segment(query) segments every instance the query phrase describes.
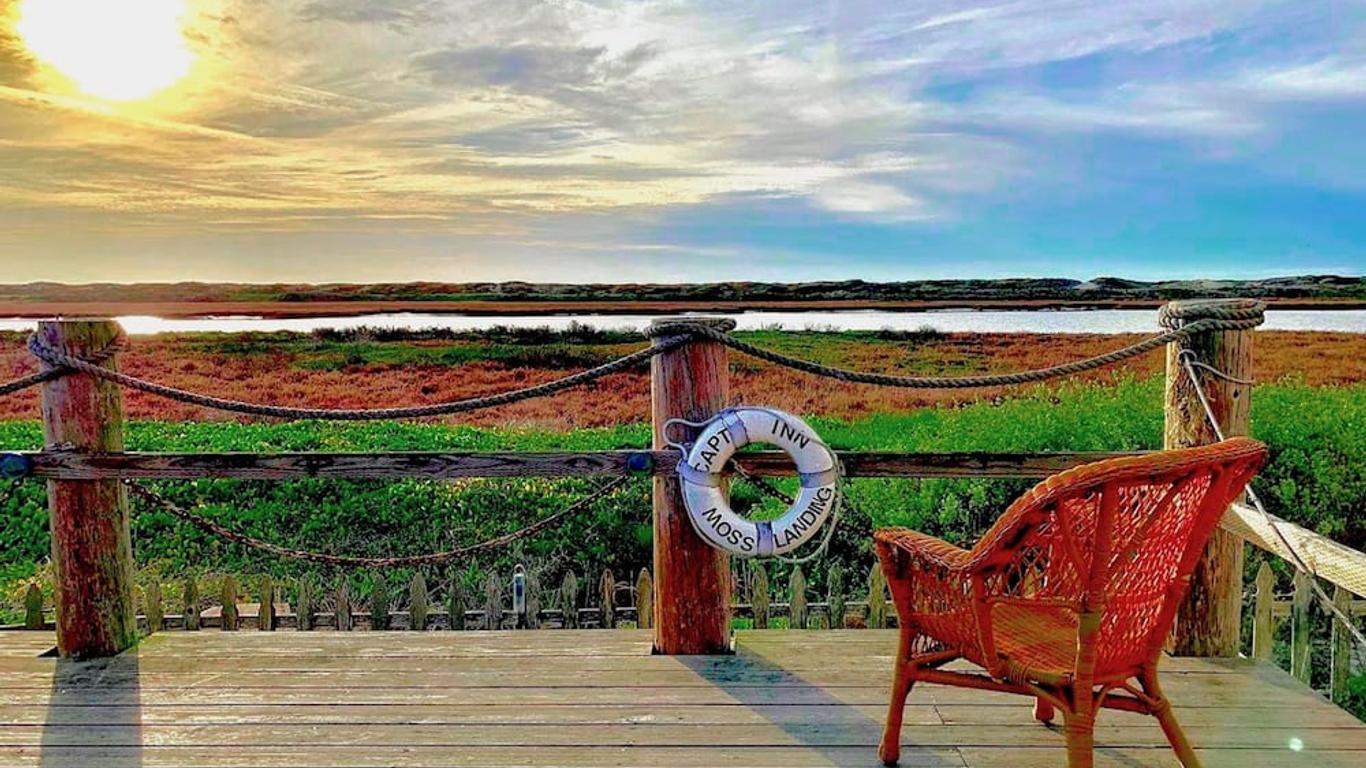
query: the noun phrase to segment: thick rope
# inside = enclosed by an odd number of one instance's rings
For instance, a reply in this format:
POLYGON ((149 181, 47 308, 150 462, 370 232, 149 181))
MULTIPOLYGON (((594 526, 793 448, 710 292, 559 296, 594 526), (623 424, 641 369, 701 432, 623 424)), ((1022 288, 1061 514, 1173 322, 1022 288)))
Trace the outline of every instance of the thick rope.
POLYGON ((160 507, 175 517, 209 533, 245 546, 286 558, 334 566, 376 568, 405 567, 438 564, 466 558, 513 543, 542 531, 581 511, 629 482, 631 476, 620 476, 601 486, 585 497, 552 515, 513 532, 464 547, 440 552, 412 556, 370 557, 339 555, 290 548, 233 531, 202 515, 179 506, 154 491, 126 479, 125 484, 132 493, 160 507))
POLYGON ((1203 331, 1252 329, 1262 322, 1263 304, 1250 302, 1175 302, 1164 307, 1160 320, 1168 329, 1161 334, 1108 353, 1047 368, 1001 374, 954 377, 913 377, 847 370, 777 353, 734 338, 725 324, 719 327, 699 322, 656 323, 648 332, 656 343, 615 360, 547 383, 491 395, 429 405, 371 409, 332 409, 280 406, 240 401, 187 391, 125 374, 47 346, 34 334, 28 344, 30 352, 53 368, 78 371, 130 388, 192 405, 249 415, 286 419, 367 420, 418 418, 456 414, 551 395, 630 368, 700 338, 716 341, 742 354, 795 370, 846 382, 915 389, 972 388, 1018 385, 1095 370, 1140 355, 1203 331))
POLYGON ((1173 327, 1156 336, 1098 356, 1040 369, 1000 374, 953 377, 916 377, 856 371, 829 366, 763 349, 706 326, 692 323, 676 323, 658 324, 652 330, 669 336, 686 334, 715 341, 748 356, 798 371, 846 382, 902 388, 927 389, 974 388, 1025 384, 1090 371, 1135 357, 1198 333, 1217 330, 1238 330, 1254 328, 1261 323, 1261 314, 1254 318, 1208 317, 1173 327))
POLYGON ((631 368, 660 354, 682 346, 690 341, 687 336, 660 339, 655 344, 596 367, 541 384, 491 395, 428 405, 372 409, 330 409, 280 406, 232 400, 188 391, 149 381, 103 367, 47 347, 35 336, 31 336, 28 346, 32 354, 51 366, 69 368, 136 390, 197 406, 249 415, 288 419, 308 419, 350 421, 418 418, 447 415, 504 405, 557 393, 631 368))

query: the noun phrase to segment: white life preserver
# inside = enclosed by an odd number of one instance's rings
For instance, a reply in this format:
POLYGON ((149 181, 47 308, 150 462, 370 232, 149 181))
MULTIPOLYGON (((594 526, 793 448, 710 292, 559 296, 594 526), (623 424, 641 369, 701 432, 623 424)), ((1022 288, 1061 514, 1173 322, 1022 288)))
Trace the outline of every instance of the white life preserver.
POLYGON ((678 467, 684 501, 694 528, 709 544, 742 557, 783 555, 809 541, 820 529, 838 504, 839 465, 833 452, 801 418, 774 409, 743 407, 723 411, 704 429, 678 467), (722 470, 738 449, 751 443, 768 443, 782 448, 795 462, 801 485, 800 492, 789 510, 775 521, 754 522, 741 517, 732 510, 722 490, 722 470))

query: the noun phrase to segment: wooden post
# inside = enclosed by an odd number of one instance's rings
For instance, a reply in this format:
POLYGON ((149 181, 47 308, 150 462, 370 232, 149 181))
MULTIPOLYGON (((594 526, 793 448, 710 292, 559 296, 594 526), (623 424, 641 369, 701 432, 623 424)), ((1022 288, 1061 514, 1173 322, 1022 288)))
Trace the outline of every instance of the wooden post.
POLYGON ((1253 625, 1252 646, 1252 657, 1264 661, 1271 661, 1273 657, 1273 646, 1274 630, 1273 609, 1275 600, 1274 587, 1274 576, 1268 563, 1263 559, 1258 569, 1255 581, 1256 586, 1253 625))
MULTIPOLYGON (((680 482, 675 475, 656 476, 653 483, 653 554, 656 595, 654 645, 659 654, 720 654, 729 652, 729 621, 731 582, 728 554, 709 546, 692 528, 680 491, 680 482)), ((699 340, 654 357, 651 364, 651 395, 654 448, 666 449, 665 423, 673 417, 696 421, 707 420, 729 404, 727 348, 716 342, 699 340)), ((733 322, 721 319, 686 318, 688 322, 701 322, 725 331, 733 327, 733 322)), ((695 437, 696 430, 673 428, 667 438, 682 442, 695 437)))
MULTIPOLYGON (((1170 640, 1170 649, 1175 655, 1231 657, 1239 654, 1243 557, 1243 539, 1219 527, 1212 535, 1193 574, 1188 594, 1178 611, 1170 640)), ((1253 329, 1203 332, 1168 345, 1166 363, 1164 448, 1173 449, 1216 443, 1217 437, 1179 355, 1185 350, 1192 350, 1200 361, 1236 379, 1252 379, 1253 329)), ((1201 385, 1226 436, 1247 435, 1249 426, 1251 387, 1197 369, 1201 385)), ((1174 302, 1169 307, 1185 324, 1208 316, 1222 306, 1246 302, 1174 302)))
MULTIPOLYGON (((125 491, 119 480, 50 480, 47 484, 49 505, 58 651, 63 657, 86 658, 111 656, 137 643, 138 635, 133 596, 133 565, 129 517, 125 491)), ((46 448, 85 452, 123 451, 124 445, 121 389, 116 385, 85 374, 72 373, 42 384, 42 412, 46 448)), ((103 353, 121 335, 117 324, 108 320, 40 321, 37 332, 40 343, 74 356, 89 357, 103 353)), ((110 356, 102 365, 116 368, 116 357, 110 356)))

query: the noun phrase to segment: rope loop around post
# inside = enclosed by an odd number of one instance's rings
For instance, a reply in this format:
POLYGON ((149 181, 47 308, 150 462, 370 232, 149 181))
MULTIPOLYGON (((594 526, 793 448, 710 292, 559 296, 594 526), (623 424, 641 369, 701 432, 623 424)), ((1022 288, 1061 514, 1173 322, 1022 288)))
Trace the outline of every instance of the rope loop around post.
POLYGON ((1162 306, 1157 319, 1162 327, 1174 330, 1201 320, 1221 320, 1222 329, 1239 330, 1258 327, 1264 322, 1266 305, 1263 301, 1252 299, 1202 299, 1172 301, 1162 306))
POLYGON ((720 334, 728 334, 737 328, 737 323, 734 319, 721 317, 699 317, 678 321, 656 320, 644 329, 643 334, 646 338, 655 339, 677 336, 692 337, 699 337, 699 329, 705 328, 720 334))
MULTIPOLYGON (((0 397, 18 392, 66 375, 74 371, 71 367, 56 363, 51 363, 39 357, 40 361, 46 366, 40 371, 0 384, 0 397)), ((100 366, 125 347, 127 338, 121 330, 119 335, 95 354, 79 358, 83 363, 100 366)), ((30 350, 32 344, 30 339, 30 350)))

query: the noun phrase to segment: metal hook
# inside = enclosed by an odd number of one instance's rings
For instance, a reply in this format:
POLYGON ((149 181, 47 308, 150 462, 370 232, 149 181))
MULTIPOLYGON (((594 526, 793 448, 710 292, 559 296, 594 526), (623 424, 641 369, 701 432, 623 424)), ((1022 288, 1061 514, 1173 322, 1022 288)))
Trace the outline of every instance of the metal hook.
POLYGON ((705 421, 697 422, 681 418, 672 418, 665 421, 661 433, 666 446, 676 449, 681 454, 681 458, 686 459, 690 449, 689 444, 677 442, 669 439, 669 431, 672 426, 679 425, 694 429, 703 429, 722 417, 727 411, 723 411, 705 421))
POLYGON ((1244 379, 1232 376, 1200 360, 1197 353, 1193 349, 1186 348, 1179 350, 1177 358, 1180 364, 1196 367, 1206 371, 1218 378, 1234 383, 1247 386, 1253 386, 1257 383, 1252 379, 1244 379))

